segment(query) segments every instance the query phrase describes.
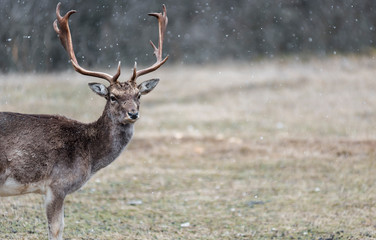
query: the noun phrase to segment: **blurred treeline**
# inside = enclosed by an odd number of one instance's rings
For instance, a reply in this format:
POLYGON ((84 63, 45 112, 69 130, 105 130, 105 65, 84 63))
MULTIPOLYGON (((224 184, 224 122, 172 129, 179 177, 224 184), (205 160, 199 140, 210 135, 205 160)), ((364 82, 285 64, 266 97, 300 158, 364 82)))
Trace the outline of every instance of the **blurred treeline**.
MULTIPOLYGON (((154 18, 146 15, 150 12, 161 11, 162 2, 167 5, 169 23, 166 35, 164 53, 170 55, 169 62, 184 63, 212 63, 223 60, 249 60, 260 57, 272 58, 281 54, 314 54, 323 55, 352 52, 360 53, 369 51, 375 44, 376 0, 204 0, 189 0, 185 1, 169 0, 142 1, 137 0, 62 0, 62 14, 71 9, 75 9, 79 12, 71 16, 71 29, 77 58, 83 67, 115 68, 119 60, 130 69, 136 59, 140 65, 152 64, 155 60, 148 42, 150 38, 157 43, 157 24, 154 18)), ((57 0, 0 0, 0 56, 0 68, 1 72, 16 71, 50 71, 70 68, 67 56, 52 28, 57 0)))

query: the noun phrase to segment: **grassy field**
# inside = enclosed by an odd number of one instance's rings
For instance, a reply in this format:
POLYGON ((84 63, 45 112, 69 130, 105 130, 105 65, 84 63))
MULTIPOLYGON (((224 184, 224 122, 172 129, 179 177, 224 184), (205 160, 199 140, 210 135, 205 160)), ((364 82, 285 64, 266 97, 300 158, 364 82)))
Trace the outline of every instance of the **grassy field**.
MULTIPOLYGON (((142 99, 141 118, 136 124, 136 134, 128 149, 113 164, 99 172, 79 191, 67 197, 65 204, 65 239, 297 239, 376 239, 376 103, 376 60, 371 57, 345 57, 297 60, 289 59, 237 64, 225 63, 218 66, 166 66, 152 75, 162 78, 159 86, 150 94, 142 99)), ((103 110, 104 101, 89 90, 86 83, 94 80, 72 72, 50 75, 0 75, 0 110, 30 113, 55 113, 89 123, 97 119, 103 110)), ((42 195, 26 195, 14 197, 0 198, 0 239, 46 239, 46 221, 42 195)), ((129 69, 123 69, 123 79, 127 79, 130 73, 129 69)))

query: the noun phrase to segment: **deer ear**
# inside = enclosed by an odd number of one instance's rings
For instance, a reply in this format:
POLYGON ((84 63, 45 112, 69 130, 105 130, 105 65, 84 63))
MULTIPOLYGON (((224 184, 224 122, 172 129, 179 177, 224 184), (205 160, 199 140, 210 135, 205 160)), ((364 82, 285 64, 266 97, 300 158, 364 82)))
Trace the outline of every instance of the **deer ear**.
POLYGON ((92 91, 93 91, 97 94, 103 97, 107 96, 108 92, 107 88, 103 84, 97 83, 90 83, 88 84, 92 91))
POLYGON ((138 88, 141 94, 144 95, 148 93, 154 89, 158 83, 159 81, 159 79, 153 79, 145 81, 138 85, 138 88))

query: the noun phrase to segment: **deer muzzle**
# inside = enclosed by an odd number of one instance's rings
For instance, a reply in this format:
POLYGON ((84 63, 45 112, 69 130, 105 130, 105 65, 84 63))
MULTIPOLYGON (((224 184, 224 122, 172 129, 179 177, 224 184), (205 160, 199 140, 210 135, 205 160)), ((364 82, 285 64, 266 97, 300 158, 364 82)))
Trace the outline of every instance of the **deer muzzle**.
POLYGON ((128 112, 127 114, 129 118, 133 120, 137 120, 139 117, 139 116, 138 112, 128 112))

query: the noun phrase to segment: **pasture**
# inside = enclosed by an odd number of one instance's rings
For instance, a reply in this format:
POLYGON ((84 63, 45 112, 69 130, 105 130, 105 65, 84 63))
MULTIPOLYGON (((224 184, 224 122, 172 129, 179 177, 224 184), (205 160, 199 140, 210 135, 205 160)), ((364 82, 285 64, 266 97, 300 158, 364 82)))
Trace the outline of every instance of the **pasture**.
MULTIPOLYGON (((375 239, 376 234, 376 60, 371 56, 342 56, 324 59, 309 58, 305 59, 285 58, 248 63, 226 63, 208 66, 167 65, 151 75, 162 79, 155 90, 141 100, 140 119, 136 124, 134 138, 123 154, 112 164, 98 173, 79 191, 66 197, 64 239, 279 239, 375 239)), ((27 113, 59 114, 85 122, 95 121, 102 113, 104 100, 93 93, 86 85, 94 79, 69 71, 47 75, 39 74, 0 75, 0 111, 13 111, 27 113)), ((29 195, 0 198, 0 239, 47 239, 45 210, 42 195, 29 195)), ((121 82, 129 78, 131 67, 122 69, 121 82)))

